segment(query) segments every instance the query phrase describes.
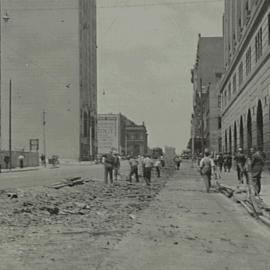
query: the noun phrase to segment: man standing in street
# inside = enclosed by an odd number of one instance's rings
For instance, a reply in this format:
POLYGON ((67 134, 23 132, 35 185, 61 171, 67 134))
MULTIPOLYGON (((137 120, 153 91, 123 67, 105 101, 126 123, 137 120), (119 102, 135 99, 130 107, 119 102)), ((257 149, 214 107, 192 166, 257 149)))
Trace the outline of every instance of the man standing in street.
POLYGON ((200 173, 202 177, 205 184, 207 194, 209 192, 211 185, 211 178, 212 174, 214 171, 215 166, 214 162, 212 158, 210 158, 210 153, 208 149, 205 149, 204 153, 204 157, 201 159, 200 164, 200 173))
POLYGON ((251 158, 251 170, 252 184, 254 191, 255 196, 258 196, 261 190, 261 175, 263 170, 264 164, 264 159, 262 153, 258 150, 256 151, 253 147, 251 150, 252 155, 251 158))
POLYGON ((180 170, 180 168, 181 160, 179 156, 176 156, 174 159, 176 170, 180 170))
POLYGON ((135 175, 136 181, 137 182, 139 182, 138 167, 139 162, 138 161, 135 157, 132 157, 129 159, 130 169, 129 181, 132 182, 132 176, 135 175))
POLYGON ((114 158, 112 153, 114 152, 110 151, 109 153, 104 156, 104 176, 105 184, 109 184, 108 181, 108 175, 110 179, 110 184, 113 184, 113 174, 114 162, 114 158))
POLYGON ((153 166, 153 161, 150 156, 151 155, 147 155, 145 159, 144 160, 144 173, 146 185, 150 185, 151 183, 151 173, 153 166))
POLYGON ((156 159, 158 160, 155 160, 154 165, 155 168, 157 173, 157 177, 160 178, 160 173, 161 163, 160 159, 156 159))

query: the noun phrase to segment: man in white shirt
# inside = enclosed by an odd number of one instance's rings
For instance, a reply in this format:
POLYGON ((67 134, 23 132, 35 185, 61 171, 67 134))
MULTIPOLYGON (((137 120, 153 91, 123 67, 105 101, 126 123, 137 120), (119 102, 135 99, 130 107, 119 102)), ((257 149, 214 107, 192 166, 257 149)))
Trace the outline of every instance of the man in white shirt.
POLYGON ((201 159, 200 164, 200 172, 205 184, 207 193, 209 192, 211 185, 211 177, 214 170, 215 166, 214 162, 212 158, 210 158, 210 153, 208 149, 205 149, 204 153, 204 157, 201 159))
POLYGON ((144 160, 144 171, 145 181, 147 185, 150 185, 151 181, 151 171, 153 167, 154 164, 152 159, 151 159, 150 155, 147 155, 145 159, 144 160))

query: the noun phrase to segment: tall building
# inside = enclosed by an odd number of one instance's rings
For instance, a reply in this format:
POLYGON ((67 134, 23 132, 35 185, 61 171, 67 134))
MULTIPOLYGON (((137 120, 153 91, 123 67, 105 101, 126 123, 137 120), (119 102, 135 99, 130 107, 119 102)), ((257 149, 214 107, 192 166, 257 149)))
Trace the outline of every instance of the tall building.
POLYGON ((98 114, 98 150, 99 154, 104 154, 109 152, 110 150, 115 149, 119 153, 123 155, 143 155, 147 153, 148 147, 148 137, 147 130, 144 124, 138 125, 129 119, 125 116, 121 114, 98 114))
POLYGON ((55 154, 65 159, 72 159, 89 160, 97 154, 97 72, 96 67, 97 63, 96 56, 96 0, 10 0, 2 2, 1 17, 8 18, 2 21, 2 30, 1 41, 2 53, 1 110, 1 141, 2 149, 8 149, 9 137, 9 90, 9 79, 12 79, 12 150, 29 150, 29 140, 38 138, 40 154, 46 151, 48 157, 55 154), (44 140, 46 145, 44 150, 44 140))
POLYGON ((270 156, 269 96, 270 88, 270 1, 266 0, 257 1, 243 0, 241 1, 225 0, 224 25, 224 49, 226 71, 220 84, 220 91, 222 99, 222 143, 224 152, 235 152, 239 146, 247 151, 253 146, 263 150, 266 154, 268 161, 270 156))
POLYGON ((200 153, 205 147, 209 148, 213 151, 218 152, 220 147, 219 139, 220 135, 220 125, 219 102, 219 92, 217 86, 217 81, 221 78, 223 71, 223 58, 224 60, 223 51, 223 37, 203 37, 199 35, 196 60, 193 68, 191 71, 191 81, 193 85, 193 112, 191 122, 191 146, 193 155, 196 153, 200 153))

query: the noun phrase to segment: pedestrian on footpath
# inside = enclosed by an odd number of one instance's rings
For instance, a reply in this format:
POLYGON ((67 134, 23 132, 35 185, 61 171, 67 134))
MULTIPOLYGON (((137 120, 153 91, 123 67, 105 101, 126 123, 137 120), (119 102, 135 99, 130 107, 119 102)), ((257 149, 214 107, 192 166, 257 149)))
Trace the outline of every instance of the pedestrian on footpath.
POLYGON ((43 154, 42 153, 40 157, 41 163, 42 166, 46 167, 46 156, 43 154))
POLYGON ((18 156, 19 164, 20 164, 20 168, 24 168, 24 157, 22 154, 18 156))
POLYGON ((113 153, 114 161, 114 166, 113 171, 114 177, 114 181, 117 181, 118 180, 118 176, 120 176, 120 173, 119 172, 121 164, 119 154, 115 152, 113 153))
POLYGON ((155 160, 154 165, 155 170, 156 168, 157 177, 160 178, 160 173, 161 163, 160 159, 156 159, 158 160, 155 160))
POLYGON ((225 157, 224 158, 224 172, 228 172, 229 173, 231 169, 232 165, 232 158, 231 153, 226 153, 225 157))
POLYGON ((106 185, 111 184, 113 184, 113 174, 114 162, 113 151, 110 151, 109 153, 105 155, 103 159, 104 165, 104 180, 106 185), (109 183, 108 181, 108 176, 110 181, 109 183))
POLYGON ((237 153, 235 157, 236 166, 237 172, 237 176, 239 184, 243 184, 244 182, 244 176, 247 184, 248 182, 248 175, 246 163, 247 161, 247 157, 244 155, 243 150, 242 148, 239 148, 237 153))
POLYGON ((251 159, 251 176, 252 184, 254 191, 255 196, 257 196, 260 194, 261 190, 261 176, 264 166, 264 159, 262 154, 261 151, 257 150, 254 149, 256 148, 252 148, 251 151, 252 154, 251 159))
POLYGON ((154 163, 153 165, 153 161, 150 156, 151 155, 147 155, 145 159, 144 160, 144 173, 146 185, 150 185, 151 183, 151 173, 154 163))
POLYGON ((129 181, 132 182, 132 178, 134 174, 136 179, 137 184, 139 182, 138 167, 139 163, 137 159, 134 156, 129 159, 130 168, 129 181))
POLYGON ((10 157, 8 156, 4 156, 4 160, 6 167, 7 170, 9 167, 10 157))
POLYGON ((200 164, 200 173, 202 177, 205 184, 207 194, 208 193, 209 193, 211 186, 211 178, 213 171, 214 173, 215 166, 214 162, 212 158, 210 158, 210 153, 208 149, 205 149, 204 153, 204 157, 201 159, 200 164))
POLYGON ((218 156, 217 160, 218 160, 217 164, 218 162, 219 174, 221 178, 221 175, 223 167, 224 159, 222 154, 221 152, 218 156))

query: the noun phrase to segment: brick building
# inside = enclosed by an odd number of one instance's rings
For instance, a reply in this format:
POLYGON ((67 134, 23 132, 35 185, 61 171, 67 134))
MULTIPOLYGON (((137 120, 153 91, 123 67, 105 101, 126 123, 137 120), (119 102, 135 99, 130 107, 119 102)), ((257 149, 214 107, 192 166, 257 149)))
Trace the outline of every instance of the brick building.
POLYGON ((224 58, 226 71, 220 85, 220 91, 222 99, 222 143, 224 152, 235 152, 238 147, 242 147, 247 152, 250 147, 254 146, 264 150, 269 162, 270 154, 269 97, 270 87, 270 1, 266 0, 257 1, 243 0, 239 1, 229 0, 225 0, 224 25, 224 58))
POLYGON ((46 135, 47 157, 56 154, 62 158, 88 160, 95 156, 97 151, 96 119, 97 111, 96 36, 96 0, 10 0, 2 2, 2 18, 7 13, 9 20, 2 20, 2 34, 1 38, 2 52, 1 111, 1 141, 2 149, 8 149, 8 84, 10 77, 12 81, 12 141, 14 150, 22 149, 29 150, 29 139, 39 139, 40 154, 43 150, 43 111, 46 111, 46 135))
POLYGON ((191 122, 191 134, 192 154, 199 153, 206 147, 217 153, 220 149, 220 133, 219 92, 217 86, 217 82, 221 77, 223 70, 223 37, 202 37, 200 34, 198 39, 196 63, 191 71, 191 81, 193 85, 193 112, 191 122))
POLYGON ((143 155, 147 153, 148 137, 146 128, 144 124, 138 125, 129 119, 125 116, 121 114, 98 114, 98 150, 99 154, 108 153, 111 149, 115 149, 119 153, 123 155, 143 155))

